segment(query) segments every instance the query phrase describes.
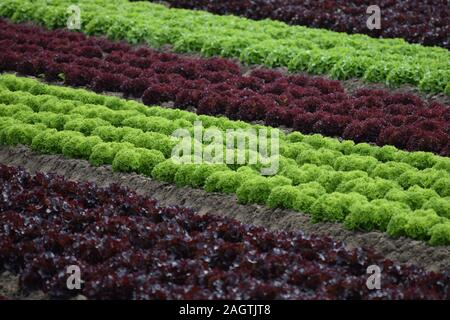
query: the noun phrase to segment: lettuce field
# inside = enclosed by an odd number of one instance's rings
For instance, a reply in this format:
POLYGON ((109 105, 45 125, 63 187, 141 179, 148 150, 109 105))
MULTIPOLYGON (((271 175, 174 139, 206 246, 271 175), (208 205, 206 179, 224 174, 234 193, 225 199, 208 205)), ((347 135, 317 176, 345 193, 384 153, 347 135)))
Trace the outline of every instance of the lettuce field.
POLYGON ((243 0, 239 1, 1 0, 0 13, 0 299, 232 300, 357 300, 450 299, 450 91, 449 14, 447 1, 379 1, 381 29, 368 29, 368 1, 243 0), (76 287, 69 286, 68 271, 75 268, 82 280, 76 287))

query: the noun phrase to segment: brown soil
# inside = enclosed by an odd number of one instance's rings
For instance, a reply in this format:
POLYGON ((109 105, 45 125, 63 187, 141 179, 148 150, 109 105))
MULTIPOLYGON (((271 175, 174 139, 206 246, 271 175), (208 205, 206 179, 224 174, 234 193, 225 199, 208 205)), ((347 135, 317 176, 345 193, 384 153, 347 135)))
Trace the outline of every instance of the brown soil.
POLYGON ((371 248, 389 259, 402 264, 414 264, 431 271, 450 271, 450 247, 432 247, 423 242, 405 238, 394 239, 381 232, 355 232, 344 229, 341 224, 331 223, 320 223, 312 224, 308 215, 302 214, 288 210, 277 209, 273 210, 261 205, 244 205, 238 204, 236 197, 215 193, 208 193, 203 190, 184 187, 180 188, 170 184, 155 181, 150 178, 136 174, 130 174, 114 172, 110 166, 93 167, 86 160, 67 159, 60 155, 45 155, 39 154, 24 146, 1 146, 0 151, 0 163, 10 165, 21 166, 33 173, 38 172, 52 172, 62 175, 71 180, 82 181, 94 181, 100 186, 116 183, 130 188, 143 195, 151 197, 159 201, 163 206, 178 205, 191 208, 200 214, 212 214, 234 218, 246 223, 259 225, 272 229, 293 230, 302 231, 306 234, 315 234, 329 237, 342 241, 350 248, 361 246, 371 248))
POLYGON ((7 271, 0 274, 0 296, 3 296, 8 299, 34 300, 42 300, 50 298, 41 291, 35 291, 31 293, 27 294, 21 291, 19 283, 19 277, 7 271))

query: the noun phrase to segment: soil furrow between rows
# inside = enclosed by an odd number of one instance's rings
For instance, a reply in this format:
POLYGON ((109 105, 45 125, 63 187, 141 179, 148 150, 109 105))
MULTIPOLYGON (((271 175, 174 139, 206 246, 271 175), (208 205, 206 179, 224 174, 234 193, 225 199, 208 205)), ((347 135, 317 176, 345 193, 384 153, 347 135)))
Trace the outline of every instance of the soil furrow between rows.
POLYGON ((140 194, 154 198, 163 206, 172 206, 176 205, 188 207, 200 214, 214 214, 234 218, 244 223, 260 225, 275 230, 293 230, 302 231, 306 234, 315 234, 325 236, 329 236, 335 240, 343 241, 348 247, 370 247, 387 258, 399 263, 414 264, 431 271, 450 271, 450 247, 432 247, 423 242, 404 238, 394 239, 380 232, 355 232, 344 229, 342 225, 334 223, 320 223, 312 224, 308 215, 300 214, 291 210, 272 209, 259 205, 240 205, 235 196, 207 192, 203 190, 184 187, 179 187, 166 183, 155 181, 150 178, 136 174, 113 172, 111 166, 105 166, 95 167, 90 165, 88 161, 69 159, 59 155, 45 155, 39 154, 24 146, 1 146, 0 151, 0 163, 10 165, 21 166, 32 173, 41 172, 53 172, 75 181, 92 181, 101 186, 106 186, 112 183, 116 183, 131 188, 140 194))

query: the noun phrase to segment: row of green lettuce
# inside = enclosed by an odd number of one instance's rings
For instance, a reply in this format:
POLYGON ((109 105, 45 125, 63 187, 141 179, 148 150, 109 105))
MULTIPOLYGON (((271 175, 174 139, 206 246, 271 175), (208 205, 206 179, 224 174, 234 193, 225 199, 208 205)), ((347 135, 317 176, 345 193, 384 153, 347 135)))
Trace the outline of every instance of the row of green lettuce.
POLYGON ((336 79, 362 78, 369 82, 383 82, 391 86, 406 84, 417 86, 424 92, 444 92, 450 95, 450 54, 447 49, 436 47, 426 47, 415 44, 410 44, 401 39, 376 39, 363 35, 354 35, 298 26, 289 26, 281 22, 268 20, 256 21, 238 17, 214 15, 206 12, 177 9, 169 9, 165 6, 146 2, 129 2, 125 0, 5 0, 0 3, 0 16, 9 18, 16 22, 32 20, 51 29, 66 26, 71 11, 67 9, 73 4, 80 8, 81 30, 90 35, 105 35, 112 39, 126 40, 132 43, 146 43, 154 48, 169 43, 179 52, 196 52, 206 56, 219 56, 237 58, 247 64, 261 64, 271 67, 288 67, 291 72, 305 71, 315 74, 327 74, 336 79))
MULTIPOLYGON (((13 145, 24 144, 41 153, 62 154, 68 157, 88 160, 94 165, 110 164, 118 172, 135 172, 178 185, 202 188, 209 192, 218 192, 236 195, 241 204, 264 204, 272 208, 284 208, 311 214, 313 221, 343 222, 347 228, 361 230, 382 230, 393 236, 404 236, 427 241, 434 245, 450 245, 450 159, 421 152, 409 153, 391 148, 382 148, 366 145, 362 148, 347 141, 342 142, 324 137, 303 135, 297 132, 286 135, 276 129, 280 137, 279 171, 275 176, 263 177, 260 172, 263 163, 251 164, 183 164, 173 161, 170 157, 173 149, 181 140, 170 135, 174 130, 184 128, 191 132, 195 121, 202 121, 204 128, 233 129, 258 128, 262 127, 215 117, 201 116, 185 111, 144 106, 138 102, 94 94, 85 90, 50 86, 31 79, 21 78, 11 75, 1 75, 0 80, 0 144, 13 145), (318 159, 329 164, 313 163, 318 159)), ((202 142, 193 140, 192 149, 202 142)), ((200 148, 209 148, 206 143, 200 148)))

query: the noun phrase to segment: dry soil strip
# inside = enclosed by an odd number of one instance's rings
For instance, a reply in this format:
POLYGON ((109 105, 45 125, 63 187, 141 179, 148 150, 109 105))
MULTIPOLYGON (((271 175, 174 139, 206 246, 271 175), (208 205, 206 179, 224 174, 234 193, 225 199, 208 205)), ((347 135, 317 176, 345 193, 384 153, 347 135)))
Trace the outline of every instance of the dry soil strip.
POLYGON ((37 153, 24 146, 0 146, 0 163, 8 165, 21 166, 32 173, 39 172, 53 172, 75 181, 95 181, 100 187, 115 183, 131 188, 140 194, 154 198, 164 206, 170 206, 177 205, 191 208, 200 214, 214 214, 237 219, 244 223, 260 225, 272 229, 293 230, 302 231, 306 234, 315 234, 325 236, 329 236, 335 240, 343 241, 350 248, 359 246, 371 248, 389 259, 401 264, 414 264, 431 271, 450 271, 450 247, 433 247, 422 242, 404 238, 394 239, 380 232, 373 232, 367 233, 350 231, 343 228, 341 224, 331 223, 322 223, 312 224, 308 215, 298 213, 290 210, 272 209, 258 205, 244 205, 238 204, 236 197, 215 193, 208 193, 203 190, 184 187, 180 188, 171 184, 155 181, 148 177, 135 174, 113 172, 111 166, 93 167, 86 160, 68 159, 60 155, 45 155, 37 153))

